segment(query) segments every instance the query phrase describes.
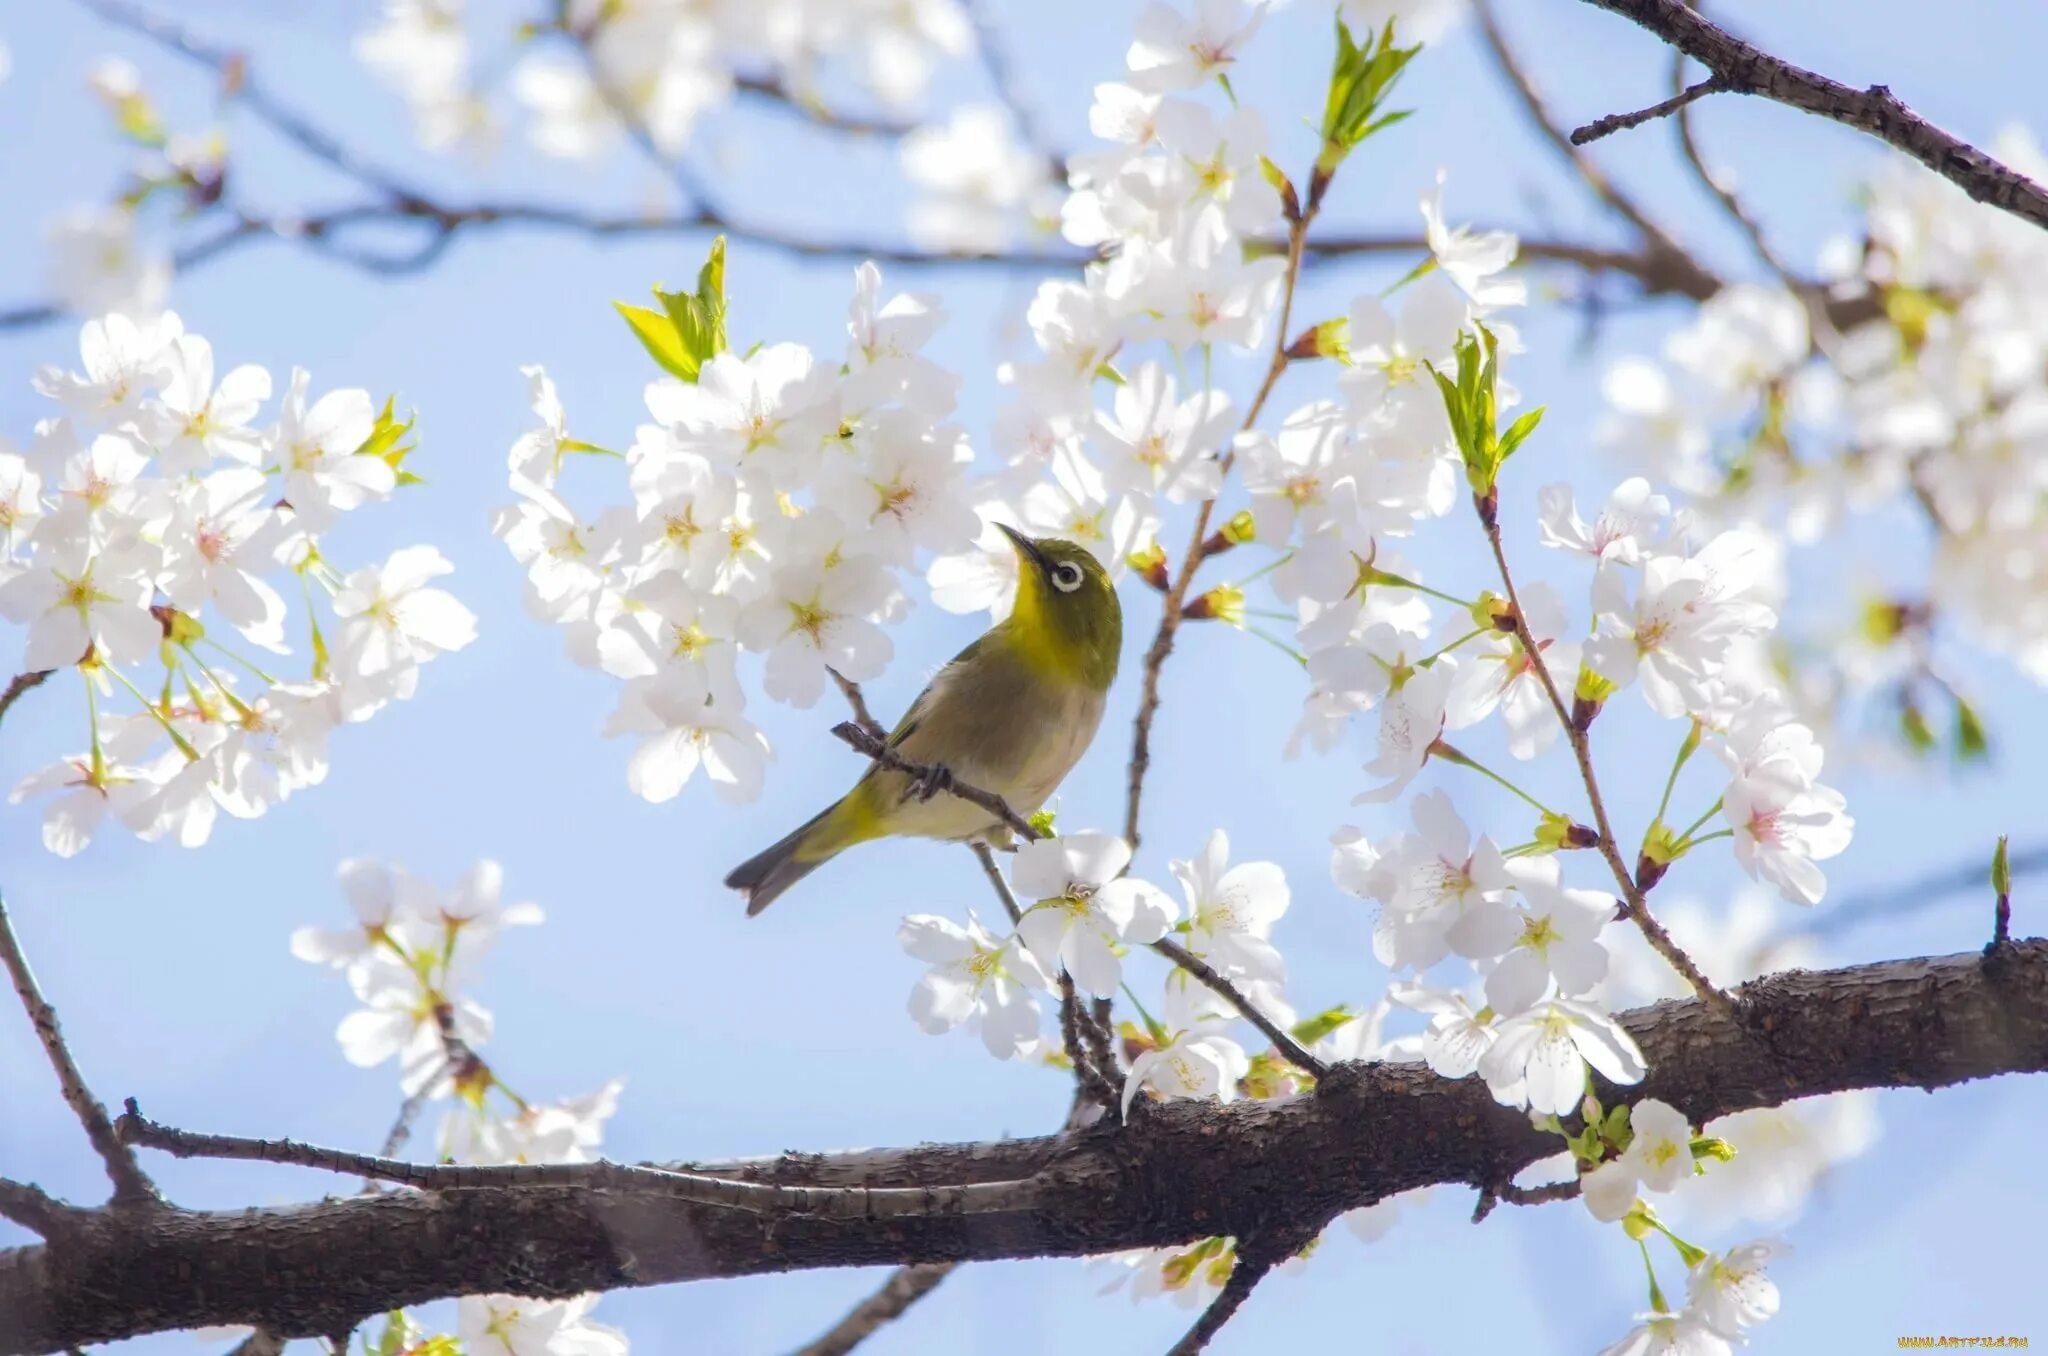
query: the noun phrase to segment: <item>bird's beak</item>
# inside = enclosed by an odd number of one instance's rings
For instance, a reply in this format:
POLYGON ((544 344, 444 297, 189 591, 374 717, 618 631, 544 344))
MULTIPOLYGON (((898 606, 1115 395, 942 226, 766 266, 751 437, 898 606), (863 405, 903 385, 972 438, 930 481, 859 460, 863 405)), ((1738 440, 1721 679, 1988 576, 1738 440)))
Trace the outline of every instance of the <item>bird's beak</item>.
POLYGON ((1048 566, 1045 556, 1031 539, 1007 525, 998 524, 1001 531, 1008 537, 1021 558, 1031 563, 1042 571, 1048 566))

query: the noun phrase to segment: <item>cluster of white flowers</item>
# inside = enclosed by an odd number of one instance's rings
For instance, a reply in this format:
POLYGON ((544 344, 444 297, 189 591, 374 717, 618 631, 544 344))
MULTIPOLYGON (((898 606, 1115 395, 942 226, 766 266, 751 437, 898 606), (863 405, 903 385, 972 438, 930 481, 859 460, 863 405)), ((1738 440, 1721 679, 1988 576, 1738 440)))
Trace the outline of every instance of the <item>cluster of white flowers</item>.
POLYGON ((900 619, 908 605, 898 575, 924 555, 961 549, 977 528, 965 495, 966 433, 948 421, 958 383, 918 352, 944 320, 935 299, 917 294, 884 299, 877 267, 858 269, 843 363, 821 364, 801 345, 783 343, 709 358, 693 383, 664 377, 645 390, 651 416, 621 460, 631 501, 586 518, 572 509, 556 490, 566 457, 602 452, 569 436, 552 383, 539 368, 527 368, 540 425, 510 451, 511 484, 520 501, 500 513, 494 529, 529 573, 528 602, 535 614, 569 628, 572 656, 625 681, 609 730, 638 737, 628 776, 635 792, 657 802, 674 797, 699 767, 727 799, 750 799, 761 786, 768 742, 746 718, 738 652, 762 656, 762 686, 769 698, 806 708, 817 702, 831 673, 857 683, 878 676, 893 654, 884 624, 900 619))
MULTIPOLYGON (((492 1032, 492 1016, 469 993, 481 959, 508 927, 538 925, 544 916, 537 905, 504 901, 502 869, 493 861, 481 861, 452 889, 444 892, 397 867, 357 859, 342 863, 338 878, 355 919, 348 929, 300 928, 290 938, 294 957, 341 970, 361 1007, 343 1019, 336 1032, 345 1059, 364 1069, 398 1058, 401 1091, 408 1107, 448 1099, 437 1135, 436 1160, 473 1165, 580 1162, 596 1158, 605 1122, 615 1113, 622 1084, 616 1079, 587 1095, 552 1103, 536 1103, 516 1094, 476 1052, 492 1032)), ((493 1294, 460 1299, 456 1323, 467 1353, 501 1356, 623 1356, 629 1347, 622 1332, 589 1320, 595 1294, 558 1302, 493 1294)))
MULTIPOLYGON (((1010 876, 1024 912, 1013 930, 1000 938, 971 916, 965 928, 936 915, 906 917, 898 937, 907 953, 931 966, 913 989, 909 1006, 914 1022, 934 1035, 965 1025, 977 1027, 990 1052, 1000 1058, 1044 1056, 1059 1048, 1043 1040, 1041 996, 1055 991, 1064 972, 1081 993, 1111 999, 1124 987, 1122 952, 1171 936, 1278 1022, 1293 1021, 1284 997, 1285 964, 1270 939, 1272 925, 1288 908, 1289 891, 1282 870, 1270 861, 1229 865, 1229 839, 1217 829, 1198 857, 1170 863, 1185 899, 1185 910, 1160 888, 1126 874, 1132 854, 1124 839, 1090 831, 1029 842, 1016 853, 1010 876)), ((1123 1089, 1124 1110, 1145 1089, 1162 1098, 1196 1097, 1232 1100, 1252 1064, 1249 1054, 1229 1032, 1239 1013, 1177 967, 1169 975, 1160 1017, 1126 1038, 1138 1047, 1123 1089)))
POLYGON ((403 481, 408 428, 358 388, 312 396, 309 375, 295 369, 273 422, 261 418, 273 384, 263 368, 243 365, 217 376, 212 347, 170 313, 142 323, 115 312, 83 326, 80 372, 45 366, 33 385, 63 411, 38 423, 24 451, 0 441, 0 617, 26 627, 18 664, 26 674, 76 669, 83 677, 88 747, 28 777, 11 798, 49 795, 42 836, 54 853, 79 852, 110 813, 143 838, 203 844, 220 811, 250 819, 326 776, 329 732, 414 693, 421 665, 474 639, 474 617, 430 581, 453 568, 433 547, 401 548, 381 564, 343 571, 329 554, 328 535, 346 512, 387 499, 403 481), (304 675, 282 680, 269 674, 298 645, 306 658, 304 675))
MULTIPOLYGON (((849 72, 880 103, 893 109, 916 103, 940 62, 971 55, 976 39, 967 14, 955 0, 569 0, 540 34, 561 39, 551 46, 525 31, 515 41, 537 48, 519 55, 509 80, 512 93, 530 119, 529 139, 543 153, 577 159, 597 156, 619 143, 630 118, 667 154, 684 147, 702 115, 728 105, 741 83, 773 82, 800 103, 816 100, 819 89, 849 72)), ((356 37, 356 56, 407 102, 421 143, 432 149, 491 142, 498 120, 479 78, 472 19, 465 0, 383 0, 378 21, 356 37)))
MULTIPOLYGON (((1267 348, 1288 275, 1272 245, 1301 209, 1294 187, 1268 166, 1259 115, 1222 96, 1267 7, 1205 0, 1190 13, 1156 4, 1141 13, 1124 80, 1097 88, 1092 125, 1110 147, 1074 157, 1060 221, 1068 240, 1102 252, 1078 279, 1043 282, 1026 312, 1036 353, 999 371, 1007 391, 991 439, 1000 465, 970 484, 967 438, 949 423, 954 381, 919 353, 940 318, 930 298, 881 299, 879 273, 861 270, 843 370, 833 374, 792 344, 688 360, 646 394, 653 417, 623 459, 634 501, 587 519, 555 492, 565 459, 604 452, 570 434, 546 377, 530 368, 541 427, 512 450, 513 507, 497 528, 529 573, 531 608, 570 629, 573 655, 627 681, 613 730, 642 736, 628 776, 644 796, 672 796, 699 765, 725 795, 752 794, 767 749, 745 715, 738 653, 759 652, 768 697, 808 707, 834 674, 865 681, 891 657, 884 624, 907 606, 897 572, 924 559, 932 598, 951 611, 1005 613, 1014 595, 1016 558, 998 525, 1073 540, 1157 586, 1172 573, 1157 536, 1167 515, 1220 499, 1236 469, 1245 507, 1220 522, 1205 555, 1260 548, 1305 660, 1310 690, 1294 746, 1335 747, 1355 716, 1377 714, 1379 742, 1362 802, 1397 799, 1430 761, 1479 767, 1442 737, 1498 713, 1517 759, 1554 749, 1564 715, 1588 723, 1625 687, 1681 729, 1672 780, 1703 745, 1729 768, 1720 798, 1685 829, 1666 826, 1662 805, 1644 836, 1645 879, 1720 837, 1743 867, 1796 902, 1814 903, 1851 827, 1841 796, 1820 782, 1820 744, 1764 680, 1758 653, 1777 621, 1778 558, 1761 532, 1707 532, 1634 479, 1589 523, 1561 485, 1541 493, 1541 540, 1587 559, 1589 605, 1578 618, 1544 585, 1464 600, 1426 585, 1390 546, 1472 496, 1494 515, 1498 461, 1529 436, 1540 410, 1483 435, 1495 464, 1476 468, 1470 412, 1449 410, 1444 383, 1482 385, 1485 418, 1519 401, 1496 368, 1519 344, 1503 314, 1525 300, 1513 237, 1449 226, 1440 183, 1420 200, 1430 255, 1393 293, 1359 298, 1341 323, 1312 327, 1316 354, 1338 360, 1337 399, 1312 399, 1257 431, 1212 379, 1217 357, 1267 348), (1441 641, 1431 599, 1454 605, 1441 641)), ((1592 831, 1546 809, 1527 842, 1501 848, 1436 790, 1411 805, 1414 832, 1377 841, 1342 830, 1332 864, 1339 886, 1382 905, 1374 951, 1401 976, 1386 1002, 1297 1021, 1271 932, 1290 895, 1277 865, 1231 863, 1221 830, 1196 857, 1172 863, 1182 901, 1131 874, 1124 840, 1086 831, 1026 843, 1009 870, 1022 913, 1012 929, 921 913, 903 920, 900 943, 926 966, 908 1008, 926 1032, 974 1029, 993 1056, 1062 1063, 1069 1040, 1045 1029, 1064 985, 1103 999, 1125 991, 1128 956, 1168 936, 1205 961, 1259 1012, 1335 1059, 1419 1059, 1450 1078, 1478 1073, 1498 1100, 1558 1126, 1585 1109, 1590 1073, 1633 1085, 1646 1067, 1607 999, 1615 896, 1566 884, 1564 864, 1592 831), (1483 1002, 1425 976, 1454 955, 1480 977, 1483 1002), (1381 1027, 1395 1004, 1424 1015, 1423 1032, 1388 1038, 1381 1027)), ((1243 1042, 1238 1008, 1174 966, 1158 1009, 1122 1026, 1124 1114, 1140 1099, 1269 1097, 1300 1089, 1304 1074, 1243 1042)), ((987 246, 1006 211, 1041 212, 1021 163, 996 152, 998 126, 966 119, 922 147, 948 223, 987 246), (982 186, 942 170, 972 160, 982 186)), ((1229 1274, 1230 1240, 1124 1257, 1134 1293, 1189 1292, 1229 1274)), ((1655 1107, 1605 1179, 1635 1191, 1670 1174, 1655 1107)), ((698 299, 663 297, 685 351, 726 312, 701 284, 698 299)), ((1762 1259, 1727 1257, 1695 1278, 1708 1288, 1748 1285, 1762 1259)), ((1243 624, 1242 590, 1221 584, 1197 615, 1243 624)), ((1358 1211, 1356 1232, 1377 1238, 1409 1201, 1358 1211)), ((1735 1335, 1725 1305, 1701 1330, 1735 1335)))
MULTIPOLYGON (((1606 380, 1613 408, 1604 441, 1688 495, 1695 510, 1717 523, 1766 523, 1780 515, 1792 540, 1811 545, 1847 515, 1906 509, 1927 521, 1932 549, 1905 555, 1906 576, 1862 618, 1864 631, 1888 656, 1849 655, 1828 685, 1896 689, 1908 710, 1917 710, 1916 684, 1950 685, 1922 659, 1928 620, 1952 617, 1980 644, 2009 656, 2034 681, 2048 683, 2048 320, 2048 241, 2037 228, 1969 198, 1946 180, 1899 163, 1868 185, 1862 233, 1830 243, 1820 262, 1830 320, 1817 322, 1806 301, 1781 289, 1745 284, 1720 291, 1666 345, 1664 366, 1636 357, 1615 363, 1606 380)), ((2025 175, 2048 173, 2048 161, 2027 133, 2013 129, 1996 140, 1995 154, 2025 175)), ((1845 601, 1829 624, 1852 631, 1867 606, 1845 601)), ((1888 548, 1891 575, 1902 561, 1888 548)))

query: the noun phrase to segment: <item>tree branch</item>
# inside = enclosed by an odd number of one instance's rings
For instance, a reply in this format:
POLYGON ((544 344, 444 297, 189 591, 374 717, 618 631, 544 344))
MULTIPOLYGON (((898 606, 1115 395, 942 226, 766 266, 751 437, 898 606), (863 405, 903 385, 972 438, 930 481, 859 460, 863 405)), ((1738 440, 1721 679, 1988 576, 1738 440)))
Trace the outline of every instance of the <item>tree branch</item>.
MULTIPOLYGON (((672 1170, 759 1182, 931 1190, 1028 1179, 1032 1195, 1000 1210, 955 1211, 938 1195, 931 1210, 876 1218, 724 1209, 644 1193, 570 1188, 501 1188, 357 1197, 268 1209, 85 1215, 96 1222, 62 1249, 31 1246, 0 1253, 0 1356, 212 1323, 253 1323, 286 1335, 318 1335, 377 1311, 461 1293, 517 1293, 562 1297, 598 1290, 841 1265, 900 1265, 1013 1257, 1076 1256, 1225 1235, 1246 1239, 1337 1214, 1431 1182, 1501 1183, 1558 1148, 1520 1113, 1498 1106, 1479 1079, 1444 1080, 1418 1064, 1336 1065, 1311 1094, 1271 1102, 1162 1102, 1129 1127, 1104 1126, 1033 1139, 773 1159, 715 1168, 682 1163, 672 1170)), ((1872 1087, 1939 1087, 2000 1073, 2048 1071, 2048 941, 2030 940, 1983 952, 1773 976, 1744 986, 1739 1017, 1688 999, 1621 1015, 1650 1064, 1645 1081, 1625 1091, 1599 1085, 1604 1103, 1659 1097, 1697 1123, 1806 1096, 1872 1087)))
POLYGON ((1766 53, 1699 15, 1678 0, 1586 0, 1592 4, 1629 19, 1703 65, 1733 92, 1760 96, 1862 131, 1908 154, 1976 199, 2044 228, 2048 228, 2048 191, 1989 155, 1921 118, 1881 84, 1860 91, 1766 53))
MULTIPOLYGON (((833 726, 831 733, 884 768, 903 773, 921 786, 923 795, 945 793, 967 801, 985 810, 998 822, 1026 841, 1035 841, 1043 836, 999 795, 959 781, 943 767, 912 762, 904 758, 892 747, 856 722, 850 721, 833 726)), ((1000 880, 1000 873, 995 871, 990 857, 983 864, 1000 880)))
POLYGON ((1649 911, 1645 892, 1621 856, 1618 841, 1612 829, 1593 763, 1588 730, 1565 700, 1523 612, 1505 550, 1491 490, 1484 499, 1475 496, 1475 505, 1505 590, 1517 640, 1540 683, 1571 747, 1592 812, 1597 838, 1594 845, 1611 870, 1622 899, 1624 915, 1634 921, 1653 949, 1669 963, 1703 1001, 1727 1011, 1733 1003, 1704 973, 1649 911))
POLYGON ((0 898, 0 966, 4 966, 58 1080, 63 1097, 98 1154, 111 1183, 115 1202, 126 1207, 158 1203, 156 1188, 140 1168, 131 1150, 117 1138, 104 1106, 91 1091, 63 1035, 56 1012, 42 994, 8 916, 4 900, 0 898))
POLYGON ((859 1304, 823 1335, 794 1352, 794 1356, 844 1356, 886 1324, 901 1316, 907 1309, 938 1286, 957 1266, 953 1262, 904 1266, 897 1269, 877 1291, 859 1304))
POLYGON ((1728 86, 1718 75, 1710 77, 1682 89, 1672 96, 1647 107, 1631 112, 1607 115, 1572 131, 1568 139, 1572 146, 1582 146, 1618 131, 1629 129, 1650 121, 1680 112, 1699 98, 1727 90, 1728 86))
POLYGON ((1634 229, 1651 255, 1664 259, 1667 268, 1695 275, 1686 291, 1704 288, 1710 296, 1721 285, 1718 279, 1664 230, 1662 226, 1615 184, 1593 160, 1579 150, 1576 136, 1567 137, 1520 64, 1497 21, 1491 0, 1476 0, 1474 10, 1483 39, 1501 75, 1517 97, 1527 119, 1543 139, 1584 182, 1597 198, 1634 229))
POLYGON ((1288 1032, 1264 1014, 1233 984, 1202 960, 1168 937, 1151 944, 1151 949, 1165 957, 1210 989, 1232 1003, 1240 1015, 1261 1031, 1282 1055, 1299 1068, 1319 1078, 1328 1075, 1329 1067, 1313 1055, 1288 1032))
POLYGON ((116 1129, 122 1143, 158 1149, 175 1157, 270 1162, 367 1177, 436 1192, 500 1189, 572 1188, 673 1199, 697 1206, 764 1214, 789 1213, 826 1218, 879 1218, 944 1210, 964 1212, 1010 1209, 1035 1192, 1029 1182, 984 1182, 938 1188, 803 1187, 768 1184, 650 1166, 600 1161, 490 1165, 422 1164, 316 1146, 285 1139, 270 1140, 192 1132, 168 1127, 144 1118, 131 1097, 116 1129))
POLYGON ((12 679, 0 694, 0 720, 4 718, 13 705, 27 692, 42 684, 51 676, 52 670, 25 672, 12 679))
POLYGON ((1255 1247, 1248 1241, 1238 1248, 1234 1264, 1225 1284, 1184 1336, 1169 1349, 1168 1356, 1197 1356, 1237 1311, 1264 1277, 1294 1249, 1255 1247))
POLYGON ((826 671, 842 692, 854 714, 856 723, 863 732, 872 739, 886 742, 887 732, 873 717, 867 705, 860 685, 840 674, 838 670, 827 666, 826 671))

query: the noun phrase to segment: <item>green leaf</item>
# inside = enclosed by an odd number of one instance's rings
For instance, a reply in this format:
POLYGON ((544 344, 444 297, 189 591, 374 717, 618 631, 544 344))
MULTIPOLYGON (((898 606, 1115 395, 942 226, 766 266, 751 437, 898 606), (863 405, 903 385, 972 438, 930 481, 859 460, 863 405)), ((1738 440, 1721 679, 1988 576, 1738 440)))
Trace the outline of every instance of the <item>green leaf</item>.
POLYGON ((401 421, 395 415, 395 398, 388 397, 374 424, 370 436, 355 450, 354 455, 375 457, 385 462, 396 473, 399 486, 423 483, 422 478, 406 470, 402 463, 417 447, 417 443, 404 441, 416 423, 416 414, 401 421))
POLYGON ((2002 834, 1997 840, 1991 868, 1991 882, 1995 894, 2002 897, 2008 897, 2012 892, 2012 878, 2009 858, 2008 837, 2002 834))
POLYGON ((1537 407, 1516 419, 1500 436, 1496 459, 1496 463, 1504 463, 1513 453, 1534 431, 1541 421, 1547 407, 1537 407))
POLYGON ((1958 695, 1954 699, 1955 734, 1955 756, 1960 762, 1978 761, 1988 756, 1989 749, 1988 735, 1979 714, 1971 703, 1958 695))
POLYGON ((1305 1045, 1311 1045, 1333 1032, 1355 1018, 1357 1014, 1346 1007, 1339 1005, 1297 1022, 1291 1029, 1291 1033, 1305 1045))
POLYGON ((1106 361, 1099 364, 1095 371, 1095 376, 1099 379, 1107 381, 1114 386, 1121 387, 1127 384, 1127 380, 1121 372, 1110 363, 1106 361))
POLYGON ((685 351, 671 321, 665 313, 616 301, 615 306, 650 355, 664 370, 686 381, 695 381, 697 368, 685 351))

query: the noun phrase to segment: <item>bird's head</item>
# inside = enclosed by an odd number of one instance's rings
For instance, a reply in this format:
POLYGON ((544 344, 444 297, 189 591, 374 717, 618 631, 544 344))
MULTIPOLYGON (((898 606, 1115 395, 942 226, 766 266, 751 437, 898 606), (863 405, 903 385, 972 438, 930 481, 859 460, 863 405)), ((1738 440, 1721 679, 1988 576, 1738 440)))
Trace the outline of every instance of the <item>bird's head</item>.
POLYGON ((1060 538, 1032 538, 1003 526, 1019 558, 1019 579, 1016 600, 1008 625, 1023 653, 1033 662, 1071 676, 1098 689, 1106 689, 1115 677, 1122 644, 1121 610, 1116 590, 1101 562, 1084 546, 1060 538))

